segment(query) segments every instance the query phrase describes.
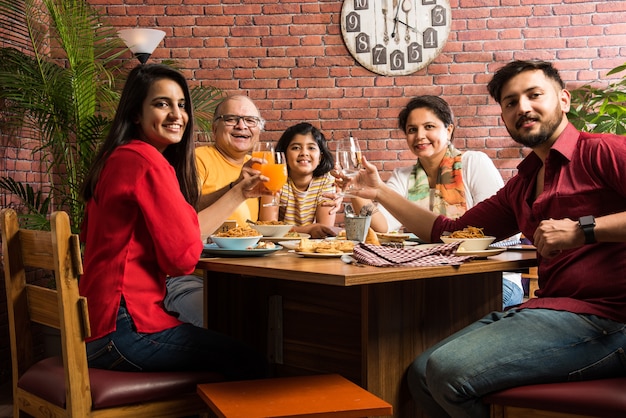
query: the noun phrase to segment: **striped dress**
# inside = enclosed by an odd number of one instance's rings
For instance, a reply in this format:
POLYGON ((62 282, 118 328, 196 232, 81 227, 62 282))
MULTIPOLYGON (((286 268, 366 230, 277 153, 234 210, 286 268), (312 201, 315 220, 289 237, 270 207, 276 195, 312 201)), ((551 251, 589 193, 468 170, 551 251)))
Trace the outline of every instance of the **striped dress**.
POLYGON ((328 173, 323 176, 313 178, 307 190, 301 191, 297 189, 290 177, 282 189, 280 197, 279 220, 284 222, 301 226, 314 223, 317 208, 325 198, 321 195, 325 193, 332 193, 335 191, 334 178, 328 173))

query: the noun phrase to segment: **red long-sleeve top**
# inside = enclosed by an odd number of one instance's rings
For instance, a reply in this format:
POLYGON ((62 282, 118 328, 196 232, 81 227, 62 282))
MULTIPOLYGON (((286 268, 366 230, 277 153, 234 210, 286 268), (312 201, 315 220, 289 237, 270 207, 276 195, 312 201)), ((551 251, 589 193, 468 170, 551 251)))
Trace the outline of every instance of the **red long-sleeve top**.
POLYGON ((115 330, 117 313, 122 296, 139 332, 148 333, 158 332, 179 325, 180 321, 164 310, 163 301, 166 292, 165 283, 166 275, 175 276, 193 273, 202 251, 202 245, 197 215, 193 207, 187 203, 182 194, 173 168, 156 148, 140 140, 133 140, 128 144, 118 147, 108 159, 98 181, 93 198, 88 201, 80 238, 85 242, 84 263, 84 274, 80 279, 80 294, 87 296, 92 334, 90 340, 102 337, 115 330))

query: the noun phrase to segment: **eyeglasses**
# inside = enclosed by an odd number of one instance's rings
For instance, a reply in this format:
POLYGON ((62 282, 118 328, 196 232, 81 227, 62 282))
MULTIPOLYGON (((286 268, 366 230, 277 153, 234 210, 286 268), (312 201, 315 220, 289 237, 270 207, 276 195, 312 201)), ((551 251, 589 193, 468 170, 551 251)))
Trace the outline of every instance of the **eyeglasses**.
POLYGON ((226 126, 236 126, 240 120, 243 120, 245 125, 250 128, 259 126, 263 124, 263 119, 259 117, 255 116, 242 116, 227 114, 221 115, 215 118, 215 122, 216 121, 221 118, 226 126))

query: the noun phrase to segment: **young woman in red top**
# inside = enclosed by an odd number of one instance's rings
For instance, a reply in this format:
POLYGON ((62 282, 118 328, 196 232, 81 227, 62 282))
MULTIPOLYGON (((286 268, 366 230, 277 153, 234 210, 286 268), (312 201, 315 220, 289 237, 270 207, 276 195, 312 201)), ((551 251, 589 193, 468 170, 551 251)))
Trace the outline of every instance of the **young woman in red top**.
MULTIPOLYGON (((183 323, 164 309, 165 281, 167 276, 181 276, 193 272, 203 249, 195 206, 199 196, 194 154, 192 105, 186 80, 178 71, 161 64, 139 65, 132 70, 125 85, 111 129, 97 156, 82 188, 87 211, 80 236, 85 243, 84 264, 85 272, 80 281, 80 292, 88 298, 92 335, 87 345, 90 367, 133 371, 206 370, 221 372, 228 380, 261 377, 266 374, 266 363, 259 355, 233 339, 206 329, 183 323)), ((248 186, 260 180, 256 178, 248 179, 248 186)))

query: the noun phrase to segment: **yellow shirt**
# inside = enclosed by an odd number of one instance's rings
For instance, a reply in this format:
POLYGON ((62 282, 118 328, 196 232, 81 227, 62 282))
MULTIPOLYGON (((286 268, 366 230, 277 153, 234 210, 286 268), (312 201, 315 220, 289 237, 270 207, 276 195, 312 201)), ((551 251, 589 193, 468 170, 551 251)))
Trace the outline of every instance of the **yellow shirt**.
MULTIPOLYGON (((195 151, 197 168, 201 189, 203 195, 212 193, 228 185, 239 178, 242 166, 231 162, 225 159, 221 153, 213 145, 197 147, 195 151)), ((251 198, 242 203, 231 215, 228 219, 236 220, 239 226, 245 225, 247 218, 254 221, 258 220, 259 210, 259 198, 251 198)), ((245 162, 251 157, 246 156, 245 162)))

